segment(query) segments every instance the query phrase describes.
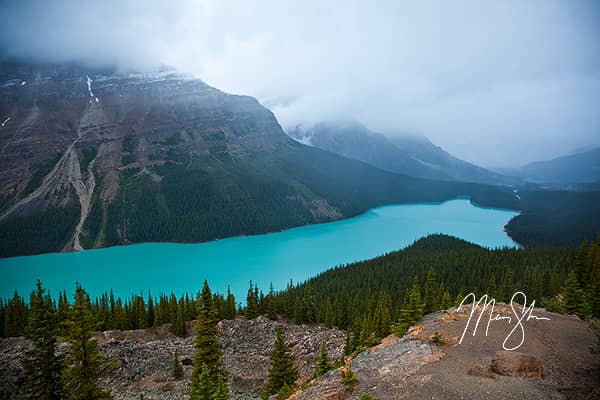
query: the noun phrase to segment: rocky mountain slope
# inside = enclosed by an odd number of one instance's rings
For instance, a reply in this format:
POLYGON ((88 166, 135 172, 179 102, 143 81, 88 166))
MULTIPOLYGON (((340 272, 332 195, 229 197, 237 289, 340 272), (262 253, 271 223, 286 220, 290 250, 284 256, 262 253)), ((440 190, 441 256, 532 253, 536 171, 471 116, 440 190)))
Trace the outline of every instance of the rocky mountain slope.
MULTIPOLYGON (((592 369, 599 367, 600 357, 589 352, 587 347, 597 340, 586 323, 573 316, 564 316, 535 308, 534 315, 551 319, 525 322, 525 342, 518 352, 502 352, 502 342, 511 329, 504 321, 492 322, 486 338, 484 321, 475 336, 467 334, 463 342, 457 344, 468 319, 468 307, 461 312, 450 310, 427 315, 401 339, 391 336, 378 345, 361 353, 353 359, 347 357, 345 365, 313 381, 314 364, 321 342, 325 340, 330 356, 337 359, 341 356, 345 335, 341 331, 320 326, 287 324, 260 317, 249 321, 243 318, 220 322, 220 327, 225 366, 229 369, 229 387, 234 399, 258 400, 266 378, 269 365, 268 358, 277 326, 283 326, 297 361, 300 389, 291 399, 299 400, 359 399, 365 393, 382 400, 401 399, 449 399, 472 398, 507 399, 594 399, 599 395, 600 382, 592 369), (342 371, 350 365, 358 378, 358 384, 352 393, 341 382, 342 371)), ((140 331, 111 331, 100 333, 95 338, 104 354, 111 360, 112 369, 105 373, 103 383, 119 399, 138 399, 142 393, 145 399, 183 399, 188 391, 193 357, 193 337, 180 338, 172 336, 164 326, 140 331), (176 350, 186 371, 183 381, 170 377, 170 366, 176 350)), ((23 372, 18 362, 29 345, 24 338, 0 339, 0 397, 13 400, 23 372)), ((513 315, 508 305, 499 304, 494 312, 504 317, 513 315)))
POLYGON ((226 94, 198 80, 168 70, 153 74, 129 74, 107 69, 93 69, 72 65, 35 65, 1 62, 0 67, 0 196, 0 256, 6 256, 154 241, 195 242, 237 235, 261 233, 311 223, 328 221, 354 215, 377 205, 415 201, 438 201, 465 194, 475 196, 480 193, 506 207, 515 206, 514 196, 509 189, 444 182, 434 182, 389 173, 362 163, 295 142, 285 135, 273 114, 251 97, 226 94))
POLYGON ((421 135, 400 135, 392 137, 387 137, 382 134, 374 132, 357 122, 345 123, 321 123, 306 129, 299 127, 289 132, 290 136, 301 142, 351 158, 359 160, 389 171, 423 178, 486 183, 506 184, 519 182, 518 180, 501 175, 456 158, 432 143, 425 137, 421 135))

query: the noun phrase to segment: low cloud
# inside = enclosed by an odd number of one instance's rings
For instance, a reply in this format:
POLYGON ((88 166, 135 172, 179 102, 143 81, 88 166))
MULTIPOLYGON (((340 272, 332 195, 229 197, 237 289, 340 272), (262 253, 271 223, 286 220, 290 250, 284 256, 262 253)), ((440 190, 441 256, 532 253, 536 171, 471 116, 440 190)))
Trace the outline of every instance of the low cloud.
POLYGON ((252 95, 274 110, 284 128, 333 119, 356 118, 371 128, 391 135, 418 131, 459 157, 488 166, 512 165, 557 156, 587 145, 600 144, 600 43, 600 5, 594 1, 512 1, 492 2, 470 1, 381 2, 308 0, 299 2, 269 0, 253 2, 220 0, 200 1, 185 0, 174 3, 152 0, 86 2, 65 0, 48 2, 16 0, 0 4, 0 47, 9 55, 48 61, 82 61, 90 63, 115 64, 127 69, 148 69, 164 63, 195 74, 207 82, 228 92, 252 95))

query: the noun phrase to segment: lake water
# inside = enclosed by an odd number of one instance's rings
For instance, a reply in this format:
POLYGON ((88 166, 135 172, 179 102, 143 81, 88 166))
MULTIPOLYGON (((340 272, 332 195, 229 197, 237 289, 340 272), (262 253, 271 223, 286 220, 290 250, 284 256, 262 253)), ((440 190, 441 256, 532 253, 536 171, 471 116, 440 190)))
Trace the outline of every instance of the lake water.
POLYGON ((461 198, 438 204, 427 203, 387 206, 373 209, 357 217, 335 222, 305 226, 270 234, 230 238, 212 242, 193 244, 150 243, 83 251, 76 253, 56 253, 33 256, 0 259, 0 298, 8 298, 17 289, 21 295, 27 294, 34 288, 36 277, 54 294, 65 288, 71 294, 78 280, 93 297, 112 288, 116 296, 127 297, 134 293, 152 291, 153 295, 174 291, 178 295, 184 292, 194 293, 200 289, 205 277, 213 290, 224 293, 228 284, 238 300, 244 300, 250 279, 256 282, 263 291, 267 291, 271 282, 276 289, 284 288, 290 279, 299 282, 335 266, 369 258, 406 247, 417 239, 431 233, 445 233, 488 247, 517 246, 504 232, 503 226, 518 213, 512 211, 478 207, 470 203, 468 199, 461 198))

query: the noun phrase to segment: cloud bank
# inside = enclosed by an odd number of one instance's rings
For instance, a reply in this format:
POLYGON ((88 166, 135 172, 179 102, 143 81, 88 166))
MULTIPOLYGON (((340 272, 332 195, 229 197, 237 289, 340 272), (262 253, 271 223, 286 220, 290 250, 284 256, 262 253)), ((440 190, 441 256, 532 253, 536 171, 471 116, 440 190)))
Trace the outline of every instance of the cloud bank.
POLYGON ((284 128, 334 119, 358 119, 369 127, 390 135, 419 131, 455 155, 486 166, 508 166, 561 155, 582 147, 600 143, 600 3, 593 1, 425 1, 421 2, 387 1, 370 2, 349 0, 261 1, 256 2, 221 0, 164 2, 155 0, 53 1, 11 0, 0 2, 0 48, 9 55, 46 61, 84 61, 89 63, 114 64, 131 69, 147 69, 165 63, 195 74, 210 84, 229 92, 253 95, 274 111, 284 128))

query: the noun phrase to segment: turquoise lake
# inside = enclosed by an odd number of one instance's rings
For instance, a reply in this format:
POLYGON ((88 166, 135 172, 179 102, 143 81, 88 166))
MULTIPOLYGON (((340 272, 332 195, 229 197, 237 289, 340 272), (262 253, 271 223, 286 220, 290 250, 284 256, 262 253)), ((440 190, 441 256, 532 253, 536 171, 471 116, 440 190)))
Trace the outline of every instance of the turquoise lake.
POLYGON ((426 203, 386 206, 374 209, 356 217, 336 222, 304 226, 275 233, 224 239, 212 242, 193 244, 151 243, 115 247, 71 253, 56 253, 33 256, 0 259, 0 298, 10 297, 16 289, 22 295, 28 295, 38 277, 54 296, 60 289, 72 293, 77 280, 94 297, 112 288, 116 296, 127 297, 135 293, 151 291, 153 295, 174 292, 178 295, 185 292, 194 293, 201 288, 202 281, 207 278, 212 290, 224 293, 229 285, 238 300, 244 300, 249 281, 253 279, 265 293, 272 282, 276 290, 284 288, 289 281, 299 282, 335 266, 373 257, 404 248, 419 238, 432 233, 445 233, 488 247, 517 246, 504 232, 504 226, 518 212, 474 206, 468 199, 460 198, 438 204, 426 203))

